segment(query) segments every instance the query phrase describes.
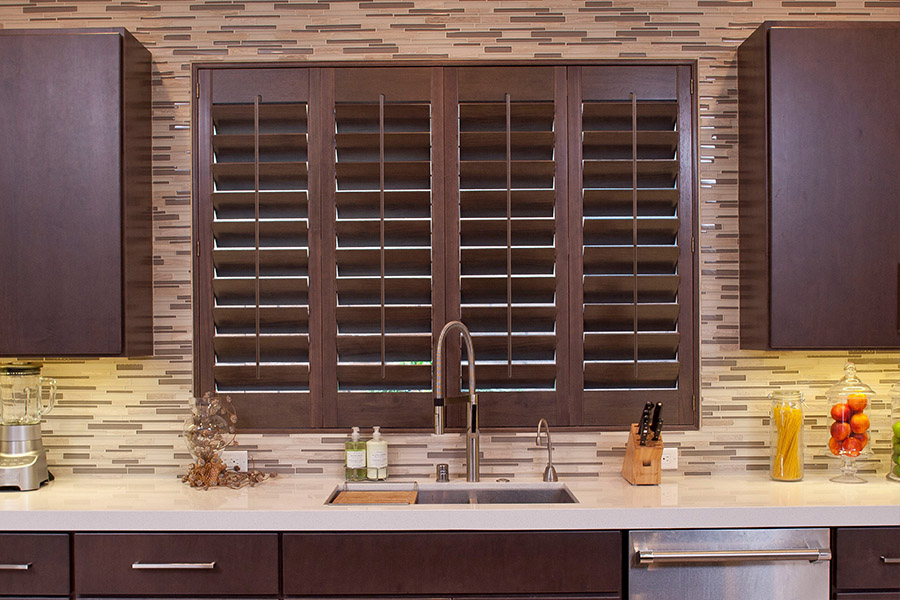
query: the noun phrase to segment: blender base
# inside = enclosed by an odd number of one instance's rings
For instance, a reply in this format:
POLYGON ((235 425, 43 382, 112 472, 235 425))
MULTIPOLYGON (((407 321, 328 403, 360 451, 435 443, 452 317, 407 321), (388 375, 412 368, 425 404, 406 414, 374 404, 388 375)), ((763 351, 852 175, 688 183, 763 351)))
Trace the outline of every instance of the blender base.
POLYGON ((21 491, 29 491, 38 489, 50 480, 47 464, 46 451, 42 446, 40 423, 25 425, 0 425, 0 488, 17 488, 21 491))

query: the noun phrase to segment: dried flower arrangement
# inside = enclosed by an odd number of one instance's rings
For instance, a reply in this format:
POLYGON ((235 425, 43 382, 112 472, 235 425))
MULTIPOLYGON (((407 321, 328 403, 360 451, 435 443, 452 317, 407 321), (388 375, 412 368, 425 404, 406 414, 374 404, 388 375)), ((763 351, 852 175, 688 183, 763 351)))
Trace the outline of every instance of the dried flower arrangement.
POLYGON ((189 450, 195 461, 189 468, 187 474, 182 477, 182 482, 187 483, 192 487, 207 489, 215 486, 236 489, 249 485, 254 486, 269 478, 275 477, 276 473, 263 473, 252 469, 247 472, 242 472, 236 467, 232 470, 228 470, 221 458, 221 453, 226 447, 235 443, 237 416, 230 397, 208 392, 201 398, 192 400, 191 415, 186 421, 184 429, 184 437, 189 450))

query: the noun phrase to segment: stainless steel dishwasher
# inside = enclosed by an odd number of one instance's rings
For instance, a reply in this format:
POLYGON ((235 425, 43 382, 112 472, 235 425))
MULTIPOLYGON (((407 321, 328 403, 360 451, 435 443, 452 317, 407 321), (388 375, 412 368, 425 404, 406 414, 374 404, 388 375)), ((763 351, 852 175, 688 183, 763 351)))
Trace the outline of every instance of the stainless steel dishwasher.
POLYGON ((672 600, 679 599, 702 600, 829 600, 829 565, 831 558, 829 529, 731 529, 726 530, 642 530, 629 532, 629 549, 628 597, 632 600, 672 600))

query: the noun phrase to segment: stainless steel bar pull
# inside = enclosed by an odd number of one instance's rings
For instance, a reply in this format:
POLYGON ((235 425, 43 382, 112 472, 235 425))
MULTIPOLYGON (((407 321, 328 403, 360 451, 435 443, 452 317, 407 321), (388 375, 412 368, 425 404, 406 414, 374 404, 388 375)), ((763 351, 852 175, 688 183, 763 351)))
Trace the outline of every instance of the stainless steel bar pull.
POLYGON ((24 563, 20 564, 0 564, 0 571, 22 571, 29 570, 32 563, 24 563))
POLYGON ((134 562, 131 569, 140 570, 210 570, 215 568, 216 563, 214 561, 203 563, 148 563, 134 562))
POLYGON ((730 563, 752 561, 781 561, 804 560, 811 562, 816 562, 822 560, 830 560, 832 555, 829 550, 815 549, 777 549, 775 550, 728 550, 706 551, 669 551, 657 552, 646 550, 641 550, 636 553, 636 558, 639 565, 644 565, 670 563, 730 563))
POLYGON ((880 559, 883 563, 888 564, 900 564, 900 558, 896 557, 891 557, 881 556, 880 559))

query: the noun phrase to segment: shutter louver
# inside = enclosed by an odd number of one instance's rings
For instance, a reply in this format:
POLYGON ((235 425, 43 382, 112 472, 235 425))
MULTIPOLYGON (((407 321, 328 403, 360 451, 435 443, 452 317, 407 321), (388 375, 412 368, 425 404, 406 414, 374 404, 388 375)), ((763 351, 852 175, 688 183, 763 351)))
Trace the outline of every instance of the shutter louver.
MULTIPOLYGON (((557 136, 562 126, 561 145, 565 146, 565 119, 558 116, 566 106, 556 98, 558 72, 552 68, 460 68, 457 112, 459 172, 459 298, 461 319, 473 334, 478 392, 495 392, 482 403, 486 414, 502 426, 529 423, 543 416, 556 420, 557 393, 560 388, 559 341, 563 301, 558 290, 565 278, 558 267, 558 206, 565 203, 558 182, 565 179, 565 170, 557 174, 557 136)), ((468 388, 467 369, 461 369, 462 388, 468 388)))
POLYGON ((257 392, 309 392, 309 289, 307 107, 305 102, 268 102, 261 96, 256 102, 212 103, 212 258, 214 378, 215 389, 224 393, 257 392))
MULTIPOLYGON (((430 86, 425 85, 422 93, 407 93, 380 78, 362 74, 356 79, 352 70, 336 70, 335 103, 335 281, 336 371, 337 395, 350 398, 353 393, 393 393, 428 392, 431 388, 432 326, 432 248, 431 225, 432 181, 432 139, 430 86)), ((356 409, 339 400, 338 420, 351 419, 364 404, 375 400, 358 399, 356 409)), ((407 82, 410 86, 420 79, 430 83, 430 70, 414 70, 407 82)), ((430 414, 423 408, 421 416, 424 422, 430 414)), ((390 427, 398 422, 379 422, 390 427)), ((396 70, 390 75, 401 76, 396 70)))

